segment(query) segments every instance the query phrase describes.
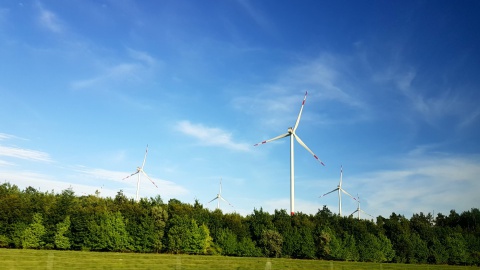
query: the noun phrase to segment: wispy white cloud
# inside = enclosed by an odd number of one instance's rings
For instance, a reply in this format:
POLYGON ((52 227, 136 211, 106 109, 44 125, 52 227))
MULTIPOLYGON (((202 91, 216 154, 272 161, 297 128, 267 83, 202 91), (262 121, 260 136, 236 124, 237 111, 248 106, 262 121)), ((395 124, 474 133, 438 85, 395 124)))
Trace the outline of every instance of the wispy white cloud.
POLYGON ((465 128, 470 126, 474 123, 480 119, 480 108, 476 108, 476 109, 466 113, 461 121, 458 126, 460 129, 465 128))
POLYGON ((0 160, 0 166, 13 166, 14 164, 10 162, 2 160, 0 160))
POLYGON ((363 176, 352 177, 350 181, 356 184, 355 188, 361 191, 363 199, 361 205, 367 205, 371 214, 388 216, 393 212, 409 214, 423 212, 437 212, 447 213, 452 209, 459 211, 465 211, 478 204, 478 196, 477 192, 480 188, 480 182, 476 180, 480 172, 480 160, 478 156, 459 157, 428 153, 423 153, 419 155, 410 155, 400 162, 396 169, 378 171, 369 173, 363 176))
MULTIPOLYGON (((428 83, 429 78, 425 74, 419 75, 416 68, 404 63, 394 57, 389 66, 384 69, 379 68, 373 71, 371 79, 374 85, 391 85, 391 91, 390 98, 394 98, 396 103, 402 105, 402 114, 409 119, 418 119, 432 126, 438 126, 456 128, 461 129, 467 127, 476 120, 480 112, 477 108, 477 104, 471 101, 473 97, 467 94, 469 89, 460 89, 450 88, 447 83, 428 83), (453 124, 448 121, 452 118, 459 119, 453 124), (399 99, 396 93, 405 98, 404 100, 399 99)), ((458 88, 464 88, 461 84, 458 88)))
POLYGON ((0 156, 4 156, 22 159, 35 161, 48 162, 52 162, 52 160, 48 153, 43 152, 34 150, 13 147, 1 146, 0 144, 0 156))
POLYGON ((37 188, 40 187, 46 188, 49 190, 55 187, 65 188, 64 189, 68 188, 68 184, 61 182, 55 182, 47 175, 39 173, 27 171, 8 171, 2 170, 0 173, 0 179, 19 186, 24 188, 30 186, 37 188), (55 183, 55 185, 51 185, 51 183, 55 183))
POLYGON ((141 67, 136 64, 128 63, 123 63, 117 65, 111 66, 106 69, 99 75, 95 77, 87 79, 82 80, 78 80, 71 83, 71 87, 76 90, 97 87, 102 87, 107 84, 111 82, 127 81, 128 79, 139 80, 138 74, 141 67))
POLYGON ((98 74, 90 78, 78 80, 71 82, 70 85, 74 90, 91 89, 103 89, 110 88, 115 85, 134 82, 135 83, 141 83, 152 71, 155 67, 158 61, 147 53, 131 49, 127 49, 128 55, 127 59, 119 59, 118 64, 110 65, 112 64, 105 64, 103 68, 98 71, 98 74))
POLYGON ((242 96, 236 97, 231 101, 234 108, 248 114, 255 115, 261 119, 263 125, 275 127, 281 125, 285 128, 285 122, 288 122, 288 124, 293 125, 298 115, 298 112, 300 108, 302 99, 302 92, 298 91, 294 93, 290 93, 274 87, 267 86, 261 91, 250 96, 242 96))
POLYGON ((46 29, 52 32, 57 33, 61 33, 63 32, 65 27, 56 14, 50 10, 44 7, 41 3, 37 2, 37 8, 39 12, 38 16, 38 20, 41 26, 46 29))
POLYGON ((42 192, 51 191, 58 193, 62 192, 63 190, 72 189, 77 196, 88 195, 94 195, 96 190, 101 191, 101 196, 106 197, 114 197, 119 190, 104 188, 100 185, 92 185, 76 183, 64 181, 58 181, 52 176, 36 172, 24 171, 0 171, 0 179, 18 186, 20 189, 24 189, 30 186, 42 192))
POLYGON ((232 140, 232 134, 219 128, 215 128, 207 127, 201 124, 193 124, 188 121, 181 121, 176 124, 175 128, 182 133, 191 136, 195 138, 203 145, 224 147, 232 150, 241 151, 250 151, 251 146, 245 143, 239 143, 232 140))
MULTIPOLYGON (((349 60, 345 57, 325 53, 318 57, 307 60, 299 60, 297 64, 287 67, 282 71, 278 73, 278 77, 271 83, 254 87, 255 91, 247 95, 243 94, 233 99, 232 103, 234 108, 259 117, 263 125, 275 126, 281 123, 285 125, 285 121, 292 122, 296 120, 302 99, 302 94, 308 91, 306 107, 310 107, 310 120, 306 114, 302 117, 302 121, 308 121, 313 120, 317 123, 325 124, 333 122, 328 114, 329 109, 318 110, 311 107, 312 102, 316 103, 316 107, 331 107, 333 103, 344 107, 344 111, 354 112, 344 119, 350 122, 366 120, 368 116, 369 107, 363 99, 363 90, 352 87, 353 81, 347 76, 351 72, 347 64, 338 64, 349 60)), ((338 123, 339 114, 337 114, 335 118, 338 123)), ((340 117, 345 117, 342 113, 340 117)))
POLYGON ((4 133, 0 133, 0 140, 5 140, 9 139, 16 138, 16 136, 4 133))
POLYGON ((136 50, 129 48, 127 49, 130 56, 131 57, 136 60, 144 63, 145 65, 150 66, 154 66, 157 62, 157 60, 149 54, 145 52, 136 50))
POLYGON ((89 168, 82 166, 81 166, 76 169, 76 171, 94 178, 97 179, 101 179, 115 181, 119 181, 130 174, 130 173, 126 172, 112 171, 103 169, 95 168, 89 168))
POLYGON ((268 18, 268 17, 259 10, 254 7, 248 0, 238 0, 237 2, 243 9, 253 20, 253 21, 265 31, 270 34, 274 34, 276 32, 274 26, 274 25, 268 18))
POLYGON ((352 78, 348 78, 348 74, 350 73, 348 65, 340 64, 349 61, 353 61, 339 55, 329 54, 325 53, 319 57, 305 62, 302 64, 293 67, 285 73, 279 83, 283 84, 288 83, 294 87, 298 88, 315 90, 316 96, 321 100, 334 101, 339 102, 351 107, 360 108, 364 108, 365 106, 360 98, 354 97, 349 93, 351 90, 349 84, 352 80, 352 78))

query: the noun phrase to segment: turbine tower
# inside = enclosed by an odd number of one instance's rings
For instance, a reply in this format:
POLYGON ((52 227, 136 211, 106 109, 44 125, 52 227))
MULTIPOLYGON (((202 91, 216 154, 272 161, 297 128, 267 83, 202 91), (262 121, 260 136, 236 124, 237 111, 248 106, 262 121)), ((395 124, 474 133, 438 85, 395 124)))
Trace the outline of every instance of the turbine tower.
POLYGON ((343 169, 343 168, 341 165, 340 181, 338 185, 335 189, 320 196, 320 198, 325 196, 333 192, 338 191, 339 205, 339 216, 343 215, 342 214, 341 211, 342 207, 341 194, 342 192, 348 195, 353 199, 356 200, 355 198, 342 188, 343 169))
POLYGON ((360 219, 360 212, 362 212, 367 215, 373 218, 374 218, 373 216, 367 213, 360 208, 360 199, 357 193, 357 209, 351 214, 349 215, 351 216, 355 214, 356 213, 358 213, 358 219, 360 219))
POLYGON ((222 179, 220 179, 220 188, 219 192, 215 198, 208 202, 209 203, 215 200, 217 200, 217 209, 221 208, 220 207, 220 200, 222 200, 229 204, 229 205, 233 207, 234 206, 230 204, 227 200, 223 198, 221 194, 222 192, 222 179))
POLYGON ((295 124, 293 128, 291 127, 288 128, 288 132, 273 138, 254 145, 256 146, 290 136, 290 205, 291 215, 294 215, 294 137, 297 142, 307 150, 316 159, 324 166, 324 164, 308 147, 300 138, 296 133, 300 120, 307 95, 307 92, 306 92, 302 103, 300 111, 295 124))
POLYGON ((141 167, 137 167, 137 171, 126 177, 121 180, 124 180, 134 175, 138 175, 137 185, 136 194, 136 202, 140 201, 139 200, 139 191, 140 177, 140 173, 147 177, 152 183, 155 187, 159 188, 158 187, 152 179, 147 175, 143 169, 144 168, 148 152, 148 143, 146 149, 146 150, 143 162, 141 167))

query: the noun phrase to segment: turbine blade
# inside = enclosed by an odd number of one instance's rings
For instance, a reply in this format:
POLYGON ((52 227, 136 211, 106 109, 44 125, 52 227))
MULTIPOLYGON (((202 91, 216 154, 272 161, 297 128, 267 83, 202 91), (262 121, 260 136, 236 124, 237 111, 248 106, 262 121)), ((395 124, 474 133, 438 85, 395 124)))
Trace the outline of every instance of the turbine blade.
POLYGON ((361 212, 373 218, 373 216, 360 209, 361 212))
POLYGON ((348 195, 353 199, 356 201, 358 200, 346 191, 344 189, 340 189, 342 192, 348 195))
POLYGON ((356 210, 352 213, 349 215, 351 216, 359 211, 357 210, 359 209, 356 210))
POLYGON ((148 152, 148 143, 146 149, 146 150, 143 163, 142 164, 141 170, 142 169, 143 169, 145 164, 148 152))
POLYGON ((300 138, 299 136, 294 133, 293 134, 293 135, 299 144, 305 148, 308 152, 312 154, 314 158, 318 161, 324 166, 326 165, 312 152, 300 138))
POLYGON ((152 179, 142 170, 142 173, 151 181, 154 186, 155 184, 155 188, 156 186, 158 189, 158 187, 152 179))
POLYGON ((123 178, 122 180, 124 180, 130 177, 139 173, 139 171, 138 171, 134 173, 132 173, 132 174, 128 176, 123 178))
POLYGON ((268 140, 263 141, 259 143, 257 143, 253 146, 257 146, 263 144, 279 139, 286 137, 292 134, 288 132, 284 134, 283 134, 268 140))
POLYGON ((343 172, 343 166, 341 166, 340 180, 339 184, 340 188, 342 186, 343 172))
POLYGON ((222 190, 222 179, 220 179, 220 187, 219 194, 221 194, 222 190))
POLYGON ((324 194, 321 196, 320 197, 320 198, 329 194, 338 190, 338 188, 337 188, 333 190, 324 194))
POLYGON ((304 98, 302 102, 302 103, 299 114, 298 116, 294 127, 293 129, 294 133, 297 128, 299 124, 302 113, 306 99, 307 95, 307 90, 304 97, 304 98))
POLYGON ((209 203, 219 198, 217 197, 215 197, 215 198, 208 202, 209 203))
POLYGON ((233 205, 232 205, 225 199, 221 196, 219 198, 227 203, 231 206, 233 207, 233 205))

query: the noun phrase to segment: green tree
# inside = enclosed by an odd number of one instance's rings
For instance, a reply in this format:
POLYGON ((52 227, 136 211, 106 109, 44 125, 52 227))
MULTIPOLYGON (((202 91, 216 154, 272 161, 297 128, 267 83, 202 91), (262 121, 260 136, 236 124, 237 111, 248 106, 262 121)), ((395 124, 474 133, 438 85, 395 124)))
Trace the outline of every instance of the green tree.
MULTIPOLYGON (((449 255, 447 250, 444 244, 436 237, 434 237, 431 242, 429 246, 429 255, 428 260, 427 258, 428 263, 437 264, 447 264, 448 262, 449 255)), ((441 238, 443 236, 437 235, 441 238)), ((436 230, 439 231, 441 230, 436 230)))
POLYGON ((291 233, 292 225, 292 220, 291 215, 289 215, 285 209, 280 209, 282 210, 275 210, 272 219, 273 224, 275 228, 282 236, 286 236, 288 234, 285 232, 290 231, 291 233))
POLYGON ((23 232, 22 243, 22 247, 25 248, 41 248, 45 244, 42 239, 46 232, 44 225, 42 224, 43 220, 41 214, 37 213, 36 212, 33 216, 33 222, 27 226, 23 232))
POLYGON ((395 253, 394 261, 404 263, 409 262, 411 255, 412 245, 410 239, 410 229, 409 220, 403 216, 392 213, 389 219, 384 219, 384 226, 385 234, 390 240, 393 246, 395 253))
POLYGON ((343 243, 342 248, 342 259, 346 261, 357 261, 361 258, 360 257, 357 247, 356 241, 353 235, 346 233, 342 242, 343 243))
POLYGON ((11 240, 5 235, 0 235, 0 248, 7 248, 9 245, 11 240))
POLYGON ((448 260, 449 264, 463 264, 466 262, 467 256, 466 243, 461 233, 457 232, 453 232, 446 237, 445 242, 445 246, 449 255, 449 256, 448 260))
POLYGON ((312 259, 315 258, 315 246, 313 234, 311 228, 307 227, 301 227, 299 230, 303 245, 300 246, 300 249, 298 255, 297 253, 298 258, 312 259))
POLYGON ((288 229, 284 229, 282 233, 282 236, 284 240, 283 244, 282 255, 288 257, 298 258, 299 257, 300 249, 301 251, 302 241, 301 236, 299 231, 296 227, 294 228, 289 227, 288 229))
POLYGON ((262 253, 260 249, 255 244, 252 239, 248 237, 243 237, 239 242, 236 253, 238 256, 251 257, 258 257, 262 256, 262 253))
POLYGON ((274 230, 274 226, 272 221, 272 217, 268 212, 264 212, 262 208, 259 209, 261 210, 258 210, 254 209, 254 213, 251 215, 247 216, 247 221, 249 225, 252 240, 257 242, 257 243, 261 240, 263 232, 266 230, 274 230))
POLYGON ((212 240, 209 233, 208 227, 204 225, 198 226, 195 220, 186 216, 175 216, 169 220, 169 223, 166 241, 166 247, 168 252, 176 253, 199 254, 206 254, 212 243, 212 240))
POLYGON ((202 224, 202 225, 198 227, 198 231, 199 237, 198 241, 200 245, 199 248, 199 254, 209 254, 213 253, 211 251, 213 243, 212 237, 210 235, 209 227, 204 224, 202 224))
POLYGON ((9 245, 17 247, 21 247, 21 233, 18 232, 19 227, 18 224, 23 224, 22 226, 31 222, 32 221, 28 219, 32 216, 27 214, 27 206, 24 202, 24 198, 25 194, 15 185, 10 185, 9 183, 5 183, 0 186, 0 235, 4 235, 12 241, 9 245))
POLYGON ((411 247, 409 255, 409 262, 412 263, 426 263, 429 255, 429 250, 425 241, 422 240, 419 235, 415 232, 414 232, 410 234, 410 239, 411 247))
POLYGON ((246 237, 250 237, 250 234, 248 225, 245 218, 239 214, 237 213, 226 213, 223 217, 224 222, 223 220, 224 227, 230 229, 237 237, 237 239, 241 239, 246 237))
POLYGON ((316 242, 317 248, 317 253, 319 258, 330 259, 340 259, 342 255, 341 256, 342 250, 342 243, 341 239, 338 239, 336 235, 331 228, 327 226, 322 229, 317 236, 316 242))
POLYGON ((154 224, 155 235, 153 241, 153 247, 155 252, 159 252, 161 251, 163 247, 162 242, 164 236, 167 220, 168 222, 168 214, 166 210, 161 206, 160 205, 156 205, 152 207, 151 212, 153 218, 154 224))
POLYGON ((263 250, 265 256, 270 257, 279 257, 281 256, 283 240, 281 234, 274 230, 264 230, 262 233, 259 245, 263 250))
POLYGON ((111 213, 111 212, 101 213, 97 219, 92 220, 88 223, 89 235, 86 240, 86 246, 92 250, 105 251, 127 251, 130 247, 130 239, 122 216, 120 212, 111 213))
POLYGON ((359 242, 359 247, 360 259, 361 261, 374 262, 382 262, 386 261, 386 257, 383 253, 381 245, 377 238, 372 234, 368 233, 364 235, 363 236, 362 238, 359 242))
POLYGON ((311 259, 315 258, 315 245, 312 230, 308 227, 294 227, 284 232, 283 237, 284 240, 283 245, 282 256, 289 256, 295 258, 302 258, 311 259))
POLYGON ((70 221, 70 216, 67 216, 64 221, 57 224, 56 228, 56 232, 54 238, 54 243, 56 248, 59 249, 69 249, 71 246, 70 240, 66 235, 69 231, 71 222, 70 221))
POLYGON ((189 219, 185 216, 180 216, 176 215, 169 219, 168 224, 168 228, 166 240, 166 244, 165 244, 167 251, 173 253, 177 254, 181 253, 185 251, 185 247, 188 239, 192 237, 192 233, 189 224, 189 219))
POLYGON ((227 255, 231 256, 234 255, 238 255, 237 252, 238 244, 237 237, 230 229, 226 228, 221 230, 220 230, 217 242, 221 250, 221 254, 223 255, 227 255))

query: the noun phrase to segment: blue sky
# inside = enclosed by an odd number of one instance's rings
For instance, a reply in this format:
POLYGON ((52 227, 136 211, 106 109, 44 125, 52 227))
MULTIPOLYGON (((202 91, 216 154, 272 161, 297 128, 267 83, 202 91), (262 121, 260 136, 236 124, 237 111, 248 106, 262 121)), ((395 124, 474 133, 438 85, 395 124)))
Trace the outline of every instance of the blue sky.
MULTIPOLYGON (((70 187, 80 196, 101 190, 101 196, 115 196, 119 190, 134 198, 137 178, 121 180, 141 165, 147 143, 149 151, 144 170, 159 185, 158 190, 145 177, 140 180, 140 197, 160 195, 166 203, 172 197, 191 204, 196 199, 212 210, 217 203, 206 203, 217 196, 220 178, 223 182, 222 196, 233 205, 221 204, 223 212, 252 213, 254 208, 289 210, 289 138, 256 147, 252 145, 286 132, 294 124, 306 90, 308 95, 297 133, 307 145, 327 166, 322 166, 299 144, 295 144, 295 211, 314 214, 326 204, 333 212, 338 212, 338 197, 334 194, 318 198, 337 186, 343 165, 343 188, 351 194, 360 196, 362 209, 374 216, 388 216, 393 212, 409 217, 414 213, 465 211, 479 206, 480 174, 480 78, 478 74, 480 67, 480 5, 478 1, 233 1, 4 1, 0 5, 0 178, 22 188, 31 186, 41 190, 59 192, 70 187)), ((356 203, 344 197, 342 211, 346 215, 356 210, 356 203)))

